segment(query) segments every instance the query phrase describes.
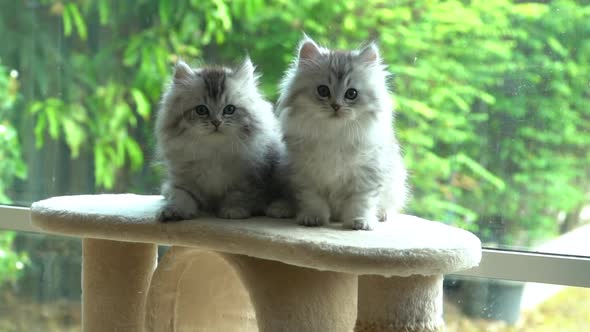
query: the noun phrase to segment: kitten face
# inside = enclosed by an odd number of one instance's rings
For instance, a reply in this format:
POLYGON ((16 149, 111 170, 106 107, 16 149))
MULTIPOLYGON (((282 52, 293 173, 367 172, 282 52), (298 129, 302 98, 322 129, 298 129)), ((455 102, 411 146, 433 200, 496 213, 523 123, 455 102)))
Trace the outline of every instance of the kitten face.
POLYGON ((384 109, 383 101, 388 99, 388 92, 386 86, 386 74, 380 62, 377 48, 372 44, 361 50, 353 51, 335 51, 322 48, 309 39, 305 39, 301 44, 295 66, 287 77, 283 85, 283 97, 287 99, 282 101, 297 108, 296 112, 303 112, 308 116, 318 120, 327 120, 338 121, 355 120, 369 116, 384 109))
POLYGON ((260 103, 265 103, 258 92, 256 85, 256 78, 252 64, 248 58, 237 70, 221 67, 192 69, 182 61, 176 65, 173 82, 164 96, 159 129, 168 137, 180 136, 198 141, 237 139, 245 139, 251 135, 260 119, 256 111, 260 107, 260 103))

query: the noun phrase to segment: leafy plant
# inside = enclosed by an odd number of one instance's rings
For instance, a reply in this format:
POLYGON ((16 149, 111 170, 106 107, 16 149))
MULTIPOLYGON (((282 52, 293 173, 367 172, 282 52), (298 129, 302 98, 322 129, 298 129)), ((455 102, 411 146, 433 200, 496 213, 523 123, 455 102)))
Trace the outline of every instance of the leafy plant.
POLYGON ((0 286, 7 282, 14 282, 21 274, 28 261, 26 254, 22 253, 16 253, 11 249, 13 240, 16 234, 15 232, 0 231, 0 286))
POLYGON ((21 155, 21 148, 17 131, 11 119, 11 115, 13 108, 19 97, 18 88, 19 90, 18 74, 15 70, 9 73, 0 61, 0 204, 12 202, 6 194, 6 190, 12 185, 15 178, 25 179, 27 169, 21 155))

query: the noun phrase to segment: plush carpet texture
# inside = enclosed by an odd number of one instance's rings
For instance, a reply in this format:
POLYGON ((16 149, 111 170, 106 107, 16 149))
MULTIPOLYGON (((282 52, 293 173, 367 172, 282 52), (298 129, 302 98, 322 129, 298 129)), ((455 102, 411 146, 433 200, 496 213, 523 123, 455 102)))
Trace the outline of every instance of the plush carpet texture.
POLYGON ((376 274, 386 276, 434 275, 469 268, 478 264, 481 258, 481 244, 478 238, 469 232, 442 224, 407 215, 390 215, 387 222, 379 223, 374 231, 355 231, 342 229, 341 224, 332 224, 326 227, 308 228, 297 225, 290 219, 283 220, 260 217, 242 220, 229 220, 207 217, 174 223, 159 223, 153 218, 163 202, 163 197, 126 194, 105 194, 56 197, 34 203, 31 210, 34 225, 49 232, 87 238, 92 238, 196 247, 216 251, 246 255, 314 269, 359 274, 376 274))

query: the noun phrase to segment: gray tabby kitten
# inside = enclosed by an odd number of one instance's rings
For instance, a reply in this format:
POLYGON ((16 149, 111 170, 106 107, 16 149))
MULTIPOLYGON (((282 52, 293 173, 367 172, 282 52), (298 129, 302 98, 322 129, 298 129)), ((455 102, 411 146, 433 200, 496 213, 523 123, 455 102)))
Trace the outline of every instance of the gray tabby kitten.
POLYGON ((361 50, 347 51, 336 51, 319 47, 312 39, 306 38, 300 44, 298 56, 282 82, 278 108, 288 152, 287 175, 298 205, 297 221, 304 226, 317 226, 326 224, 331 220, 341 220, 345 228, 371 230, 378 220, 386 220, 386 211, 399 212, 405 204, 408 194, 406 183, 407 175, 393 129, 392 101, 386 83, 387 73, 375 44, 371 44, 361 50))
MULTIPOLYGON (((262 97, 257 87, 258 77, 250 60, 246 59, 242 65, 235 69, 216 67, 191 68, 180 60, 175 67, 173 79, 163 96, 156 124, 157 152, 166 167, 168 177, 161 190, 167 202, 158 213, 157 219, 164 222, 195 218, 202 211, 215 213, 222 218, 246 218, 252 215, 264 213, 271 194, 277 190, 274 186, 274 170, 280 158, 284 157, 284 146, 281 140, 280 128, 270 104, 262 97)), ((270 210, 271 216, 282 217, 289 213, 279 207, 270 210)))

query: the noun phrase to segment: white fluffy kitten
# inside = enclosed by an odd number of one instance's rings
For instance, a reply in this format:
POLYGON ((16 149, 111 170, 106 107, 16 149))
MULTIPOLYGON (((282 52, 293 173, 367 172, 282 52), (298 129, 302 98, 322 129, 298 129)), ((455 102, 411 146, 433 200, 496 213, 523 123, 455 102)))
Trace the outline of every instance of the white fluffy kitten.
MULTIPOLYGON (((201 211, 212 212, 223 218, 246 218, 252 215, 263 213, 272 195, 277 193, 274 171, 278 162, 284 155, 284 146, 281 140, 280 128, 271 106, 258 91, 257 78, 251 60, 247 59, 240 67, 233 69, 222 67, 191 68, 181 60, 176 65, 172 82, 164 93, 156 124, 157 152, 166 167, 168 179, 161 188, 167 202, 158 213, 159 221, 171 221, 195 218, 201 211)), ((289 213, 276 207, 270 213, 278 218, 289 213)))
POLYGON ((407 201, 406 173, 393 129, 393 114, 391 98, 386 83, 387 73, 382 63, 376 45, 371 44, 361 50, 347 51, 335 51, 320 47, 308 37, 300 43, 298 56, 282 82, 278 108, 288 152, 287 175, 298 205, 297 219, 299 223, 308 226, 324 225, 331 220, 341 220, 346 228, 370 230, 378 220, 385 220, 387 211, 399 212, 407 201))

